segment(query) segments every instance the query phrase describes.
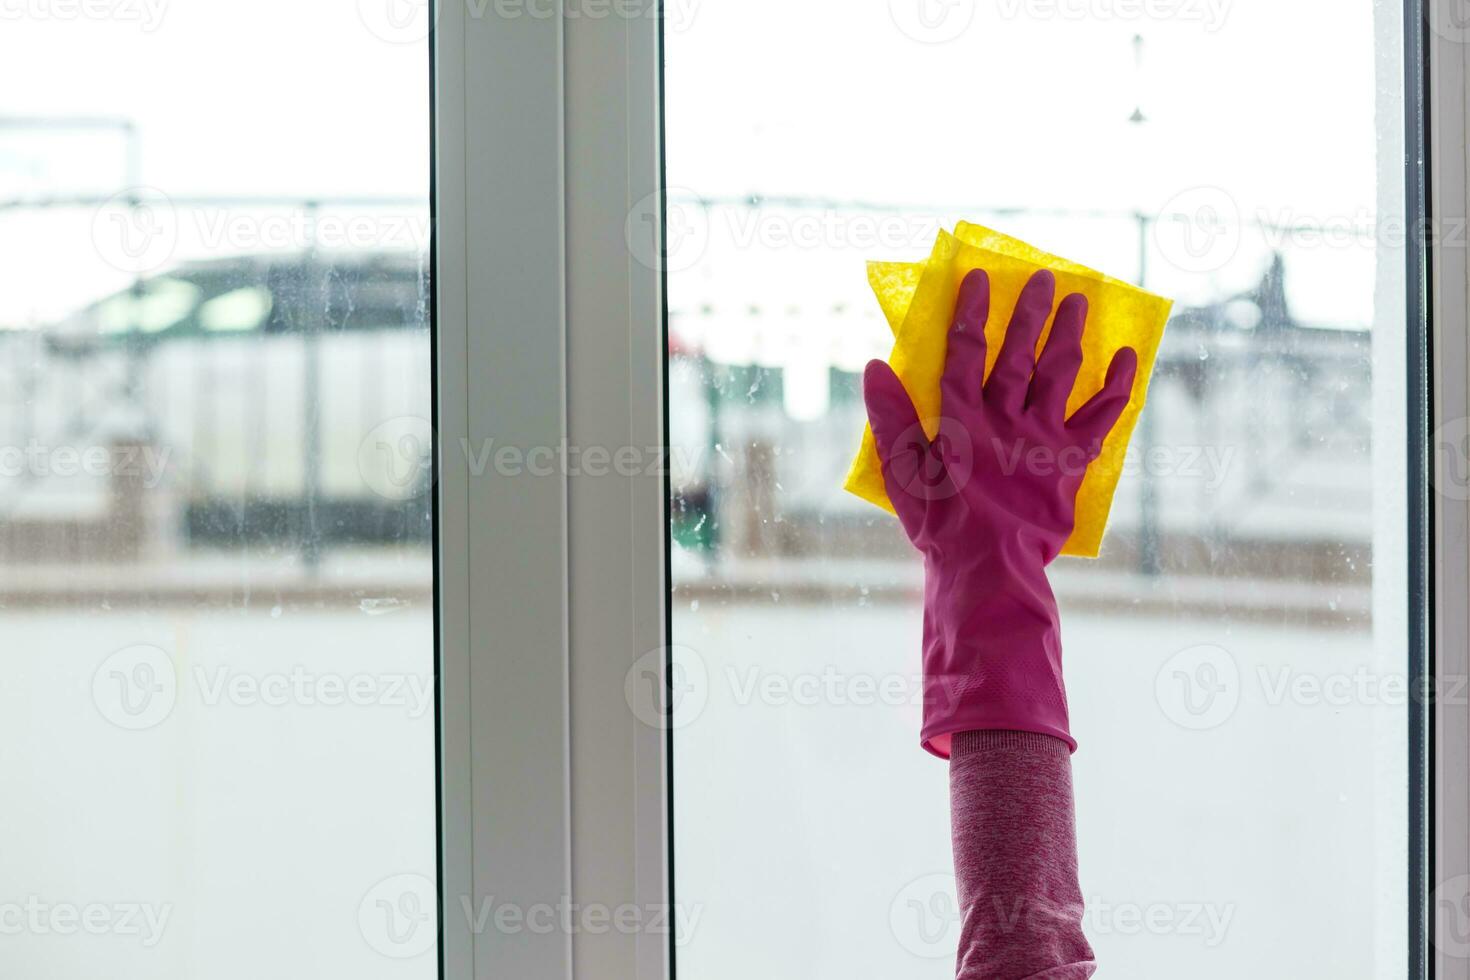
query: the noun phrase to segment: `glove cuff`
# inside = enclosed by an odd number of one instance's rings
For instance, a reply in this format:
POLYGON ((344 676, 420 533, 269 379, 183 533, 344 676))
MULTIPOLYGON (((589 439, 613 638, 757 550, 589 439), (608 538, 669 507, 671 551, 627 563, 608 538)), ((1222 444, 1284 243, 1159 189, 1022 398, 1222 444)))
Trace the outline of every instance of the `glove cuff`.
POLYGON ((1052 735, 1035 732, 997 729, 959 731, 951 737, 950 758, 957 761, 973 755, 982 755, 1004 752, 1024 751, 1034 753, 1052 753, 1066 758, 1075 747, 1067 741, 1052 735))

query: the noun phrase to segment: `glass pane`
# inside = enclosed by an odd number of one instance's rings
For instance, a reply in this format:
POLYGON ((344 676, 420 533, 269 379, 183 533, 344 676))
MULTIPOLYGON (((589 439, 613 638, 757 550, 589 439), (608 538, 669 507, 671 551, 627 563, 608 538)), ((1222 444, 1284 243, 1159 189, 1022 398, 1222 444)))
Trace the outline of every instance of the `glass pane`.
POLYGON ((1059 559, 1050 573, 1062 610, 1087 931, 1105 973, 1130 977, 1393 976, 1407 963, 1407 787, 1405 287, 1401 9, 1385 4, 1340 4, 1329 18, 1305 0, 1244 0, 1229 4, 748 3, 706 3, 666 30, 671 425, 677 455, 671 536, 677 679, 699 691, 673 732, 677 899, 702 915, 679 951, 679 976, 951 977, 957 932, 944 765, 918 749, 921 567, 894 520, 840 489, 864 423, 858 372, 893 341, 865 280, 865 259, 922 260, 939 228, 974 220, 1176 299, 1100 560, 1059 559))
POLYGON ((200 3, 36 4, 10 9, 0 36, 0 268, 0 614, 6 682, 0 686, 0 776, 8 803, 0 817, 0 975, 21 977, 236 978, 288 975, 427 978, 434 975, 435 781, 430 473, 424 456, 431 409, 428 258, 429 62, 425 30, 372 16, 373 4, 318 5, 266 0, 244 6, 200 3))

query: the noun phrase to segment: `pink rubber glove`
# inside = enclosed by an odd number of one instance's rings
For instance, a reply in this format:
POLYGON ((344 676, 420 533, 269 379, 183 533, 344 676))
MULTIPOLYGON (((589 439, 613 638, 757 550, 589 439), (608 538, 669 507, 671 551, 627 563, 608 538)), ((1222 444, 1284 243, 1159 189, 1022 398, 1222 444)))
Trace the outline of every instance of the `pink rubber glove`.
POLYGON ((1075 751, 1068 724, 1056 602, 1044 572, 1073 530, 1076 493, 1086 470, 1129 399, 1136 369, 1136 352, 1124 347, 1112 359, 1102 389, 1067 420, 1066 404, 1082 360, 1080 340, 1086 313, 1086 298, 1073 293, 1061 301, 1047 345, 1038 359, 1034 351, 1052 306, 1056 282, 1049 271, 1036 272, 1023 289, 990 376, 984 380, 989 281, 983 270, 974 270, 961 285, 941 383, 942 416, 934 440, 927 437, 903 385, 885 361, 873 360, 865 368, 864 395, 889 497, 911 542, 923 553, 925 564, 923 662, 925 705, 920 744, 935 755, 948 759, 951 735, 964 731, 996 729, 1036 732, 1061 738, 1075 751))

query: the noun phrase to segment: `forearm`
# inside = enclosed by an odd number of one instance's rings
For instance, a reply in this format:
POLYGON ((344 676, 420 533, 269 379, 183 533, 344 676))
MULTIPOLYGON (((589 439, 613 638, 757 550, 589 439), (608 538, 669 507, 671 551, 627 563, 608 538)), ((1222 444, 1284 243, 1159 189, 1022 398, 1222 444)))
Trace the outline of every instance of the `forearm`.
POLYGON ((958 895, 963 921, 957 963, 957 980, 1078 980, 1092 976, 1095 969, 1093 953, 1081 929, 1083 905, 1078 879, 1069 746, 1063 741, 1046 735, 1008 731, 963 732, 953 738, 950 766, 952 833, 958 895))

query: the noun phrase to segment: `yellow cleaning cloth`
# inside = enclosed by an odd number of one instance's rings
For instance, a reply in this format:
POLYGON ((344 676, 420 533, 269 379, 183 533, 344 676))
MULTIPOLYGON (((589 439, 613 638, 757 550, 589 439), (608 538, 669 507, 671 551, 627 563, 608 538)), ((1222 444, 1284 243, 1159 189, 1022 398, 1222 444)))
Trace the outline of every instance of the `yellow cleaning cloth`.
MULTIPOLYGON (((927 263, 869 262, 869 282, 896 337, 889 362, 907 389, 931 437, 940 414, 940 379, 960 280, 972 269, 984 268, 990 280, 990 309, 986 331, 988 376, 1023 285, 1035 271, 1046 267, 1056 275, 1056 302, 1071 292, 1086 296, 1089 310, 1083 336, 1083 362, 1067 407, 1069 415, 1101 388, 1111 356, 1123 346, 1132 346, 1138 355, 1138 369, 1129 403, 1104 444, 1101 456, 1090 465, 1077 495, 1075 527, 1061 554, 1096 558, 1129 440, 1144 402, 1155 356, 1173 301, 1041 250, 993 229, 961 221, 953 234, 941 232, 927 263)), ((871 431, 867 427, 845 483, 846 490, 891 512, 871 431)), ((1049 323, 1039 342, 1043 346, 1051 329, 1049 323)))

